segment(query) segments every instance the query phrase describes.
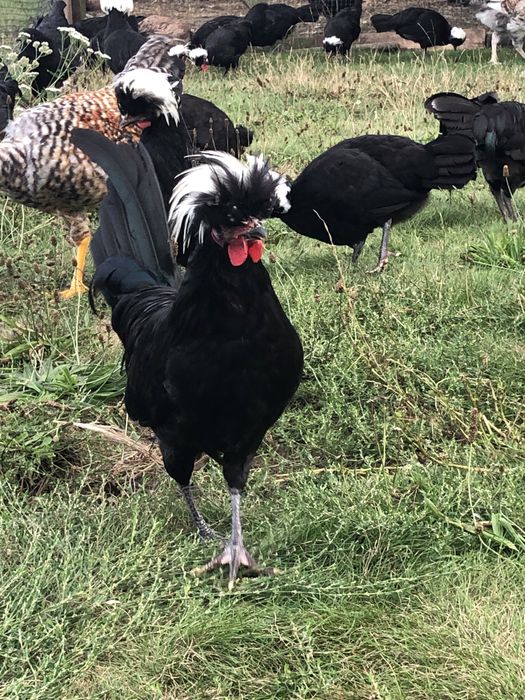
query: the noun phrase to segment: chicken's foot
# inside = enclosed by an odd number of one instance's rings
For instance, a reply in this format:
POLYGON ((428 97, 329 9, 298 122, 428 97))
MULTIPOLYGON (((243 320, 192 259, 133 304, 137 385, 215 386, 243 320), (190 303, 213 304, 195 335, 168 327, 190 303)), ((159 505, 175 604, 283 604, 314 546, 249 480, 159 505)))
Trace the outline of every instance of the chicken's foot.
POLYGON ((245 547, 243 541, 240 513, 240 501, 241 495, 239 489, 230 489, 232 513, 232 528, 231 539, 227 541, 222 551, 209 562, 203 566, 193 569, 191 573, 194 575, 200 575, 225 565, 229 565, 229 572, 228 589, 232 591, 241 565, 249 568, 251 573, 269 575, 275 573, 274 568, 261 568, 256 561, 245 547))

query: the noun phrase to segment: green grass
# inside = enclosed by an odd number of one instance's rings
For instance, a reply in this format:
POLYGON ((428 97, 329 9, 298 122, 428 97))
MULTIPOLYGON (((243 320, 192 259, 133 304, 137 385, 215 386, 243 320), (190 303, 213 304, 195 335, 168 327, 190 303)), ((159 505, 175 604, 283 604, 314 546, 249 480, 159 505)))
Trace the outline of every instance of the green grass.
MULTIPOLYGON (((70 279, 70 251, 54 218, 5 202, 0 230, 1 363, 0 368, 0 567, 0 697, 12 700, 105 699, 178 700, 246 698, 396 700, 522 699, 524 694, 525 482, 524 461, 525 301, 522 224, 507 230, 481 176, 462 192, 434 194, 427 209, 393 231, 392 246, 401 253, 380 278, 365 273, 376 261, 379 234, 371 235, 359 264, 352 266, 349 251, 331 249, 293 234, 278 222, 272 222, 267 262, 279 297, 302 336, 305 352, 304 380, 289 410, 267 436, 251 476, 243 509, 246 542, 256 557, 282 572, 271 578, 243 579, 229 595, 220 572, 196 580, 188 573, 215 551, 194 537, 176 486, 163 471, 150 435, 127 422, 121 399, 124 381, 119 372, 120 349, 107 324, 90 313, 86 299, 58 304, 53 293, 70 279), (113 427, 140 445, 77 427, 94 422, 113 427)), ((502 98, 523 100, 522 65, 511 51, 502 51, 503 66, 488 66, 488 52, 432 54, 426 62, 413 53, 379 55, 362 50, 346 63, 327 62, 320 53, 251 54, 231 77, 188 71, 185 90, 213 99, 234 118, 257 131, 253 149, 270 155, 276 168, 293 175, 323 149, 345 137, 367 132, 405 134, 423 142, 437 135, 437 123, 423 111, 422 102, 433 91, 452 89, 470 94, 497 88, 502 98)), ((201 508, 212 524, 225 533, 229 525, 228 497, 218 467, 211 465, 196 474, 201 508)), ((521 192, 515 206, 524 211, 521 192)))

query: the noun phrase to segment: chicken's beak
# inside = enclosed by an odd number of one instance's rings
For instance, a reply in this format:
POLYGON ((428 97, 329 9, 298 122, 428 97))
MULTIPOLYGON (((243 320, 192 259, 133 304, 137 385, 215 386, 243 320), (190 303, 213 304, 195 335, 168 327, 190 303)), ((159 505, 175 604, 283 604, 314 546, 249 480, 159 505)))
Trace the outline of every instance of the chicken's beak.
POLYGON ((136 115, 130 115, 124 114, 121 119, 120 124, 120 128, 124 128, 131 125, 136 124, 140 122, 144 122, 149 121, 148 117, 144 116, 136 115))
POLYGON ((124 128, 134 123, 135 121, 135 117, 132 117, 128 115, 123 115, 120 122, 120 128, 124 128))
POLYGON ((261 240, 267 237, 267 232, 265 228, 261 225, 257 225, 252 229, 248 231, 245 235, 246 238, 251 239, 259 239, 261 240))

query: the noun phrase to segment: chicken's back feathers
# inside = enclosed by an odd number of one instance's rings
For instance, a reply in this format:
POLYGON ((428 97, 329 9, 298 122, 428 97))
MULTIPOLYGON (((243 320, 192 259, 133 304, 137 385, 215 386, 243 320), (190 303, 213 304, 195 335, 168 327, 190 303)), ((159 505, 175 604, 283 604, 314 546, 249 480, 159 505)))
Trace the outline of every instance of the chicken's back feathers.
POLYGON ((89 158, 72 144, 70 139, 73 128, 88 128, 100 132, 115 142, 139 141, 140 135, 139 129, 122 129, 119 123, 121 118, 113 88, 109 87, 97 91, 73 93, 27 110, 8 124, 4 139, 0 143, 0 189, 19 202, 45 211, 69 213, 77 212, 96 205, 106 193, 105 177, 101 170, 93 164, 89 158))

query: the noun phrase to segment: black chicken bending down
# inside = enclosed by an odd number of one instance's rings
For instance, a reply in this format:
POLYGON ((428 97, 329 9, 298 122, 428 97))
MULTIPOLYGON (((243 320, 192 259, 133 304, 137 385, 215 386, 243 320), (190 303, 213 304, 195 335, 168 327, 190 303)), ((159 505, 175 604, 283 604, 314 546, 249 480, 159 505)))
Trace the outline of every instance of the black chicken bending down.
POLYGON ((333 17, 328 19, 324 32, 323 47, 327 53, 336 54, 347 54, 355 40, 356 41, 360 34, 361 5, 356 2, 356 5, 342 10, 333 17))
POLYGON ((319 13, 315 13, 309 5, 298 8, 292 7, 283 3, 271 3, 262 2, 252 6, 245 16, 245 20, 252 25, 251 44, 255 46, 272 46, 285 38, 300 22, 314 22, 318 19, 319 13))
POLYGON ((513 196, 516 190, 525 185, 525 104, 512 101, 498 103, 492 94, 470 99, 455 93, 438 93, 428 98, 425 103, 425 108, 439 120, 442 133, 456 133, 468 135, 475 140, 477 161, 501 212, 506 221, 515 221, 518 217, 513 202, 513 196))
POLYGON ((466 35, 465 31, 458 27, 452 27, 442 15, 434 10, 418 7, 409 7, 392 15, 384 14, 376 14, 371 17, 371 22, 377 32, 393 31, 403 38, 418 43, 425 52, 429 47, 451 45, 455 49, 465 42, 466 35))
POLYGON ((101 7, 108 15, 104 30, 92 40, 92 48, 100 50, 108 56, 108 62, 110 69, 115 75, 123 71, 127 63, 147 41, 146 37, 130 25, 129 16, 133 11, 133 0, 102 0, 101 7))
POLYGON ((177 56, 170 59, 179 64, 179 69, 174 65, 166 72, 143 68, 129 69, 116 78, 114 85, 118 106, 122 116, 121 127, 135 125, 142 130, 140 141, 148 152, 153 162, 163 197, 165 213, 169 208, 169 202, 174 185, 175 177, 188 167, 185 158, 187 154, 186 134, 180 123, 180 102, 182 90, 181 79, 184 73, 184 64, 177 56))
POLYGON ((382 227, 383 233, 378 264, 372 272, 382 272, 389 259, 388 242, 391 226, 410 217, 424 206, 431 190, 461 188, 476 176, 473 140, 464 135, 450 134, 423 145, 404 137, 387 135, 365 135, 343 141, 317 156, 291 184, 283 178, 277 189, 278 205, 274 213, 295 231, 305 236, 336 245, 347 245, 353 248, 353 262, 357 260, 367 237, 377 227, 382 227))
POLYGON ((227 154, 214 152, 204 153, 204 163, 182 175, 172 194, 171 222, 180 246, 197 243, 180 286, 170 256, 169 235, 153 167, 144 149, 116 146, 94 132, 79 131, 74 140, 110 177, 109 195, 101 207, 99 227, 91 246, 96 269, 92 288, 101 292, 112 308, 112 325, 123 343, 127 382, 125 401, 130 417, 153 429, 159 442, 167 472, 178 482, 200 535, 207 538, 215 535, 193 503, 190 487, 195 458, 203 451, 221 463, 231 495, 232 533, 222 552, 199 571, 207 571, 229 564, 229 588, 233 586, 241 564, 256 569, 256 562, 244 546, 240 519, 240 499, 254 455, 267 431, 280 416, 299 384, 303 361, 301 340, 283 311, 261 259, 264 234, 260 220, 272 212, 278 180, 261 158, 252 158, 246 166, 227 154))

